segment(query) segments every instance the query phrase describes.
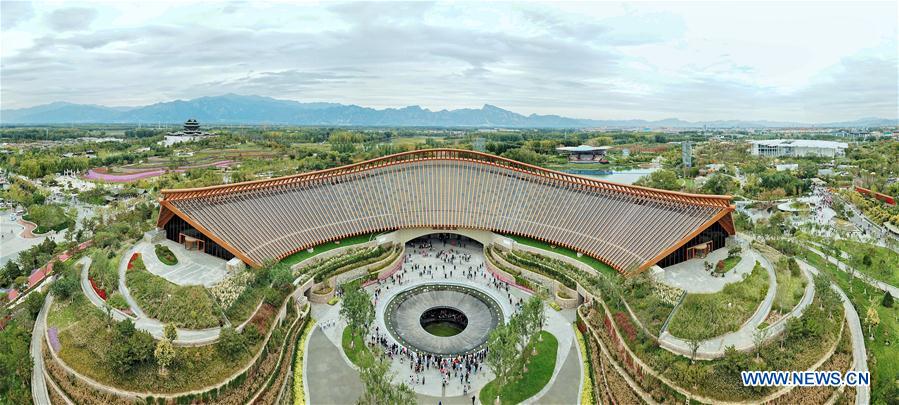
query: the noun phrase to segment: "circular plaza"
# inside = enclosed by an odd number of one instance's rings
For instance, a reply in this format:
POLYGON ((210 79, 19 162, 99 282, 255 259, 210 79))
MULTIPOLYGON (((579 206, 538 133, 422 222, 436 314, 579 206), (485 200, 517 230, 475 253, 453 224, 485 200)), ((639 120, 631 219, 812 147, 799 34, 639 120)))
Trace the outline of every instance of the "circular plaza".
POLYGON ((392 297, 383 314, 385 326, 393 339, 417 352, 438 355, 464 355, 484 348, 490 331, 495 328, 502 318, 502 313, 498 304, 488 294, 477 289, 459 284, 440 284, 434 283, 417 286, 403 291, 392 297))

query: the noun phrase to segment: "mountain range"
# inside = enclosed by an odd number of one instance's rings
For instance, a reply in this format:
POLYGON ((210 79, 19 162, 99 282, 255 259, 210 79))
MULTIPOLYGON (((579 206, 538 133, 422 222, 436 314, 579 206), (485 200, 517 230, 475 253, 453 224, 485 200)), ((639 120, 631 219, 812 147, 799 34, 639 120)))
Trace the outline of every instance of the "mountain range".
POLYGON ((162 102, 140 107, 116 107, 58 102, 26 108, 0 110, 0 123, 5 125, 18 124, 79 124, 124 123, 133 124, 180 123, 189 118, 195 118, 203 124, 215 125, 226 124, 246 124, 332 126, 433 127, 529 128, 743 128, 806 127, 864 127, 897 126, 897 119, 863 118, 856 121, 812 124, 793 122, 728 120, 691 122, 673 118, 653 121, 643 120, 600 120, 569 118, 556 115, 523 115, 488 104, 479 109, 463 109, 434 111, 416 106, 400 108, 375 109, 353 105, 320 102, 308 103, 259 96, 227 94, 226 95, 162 102))

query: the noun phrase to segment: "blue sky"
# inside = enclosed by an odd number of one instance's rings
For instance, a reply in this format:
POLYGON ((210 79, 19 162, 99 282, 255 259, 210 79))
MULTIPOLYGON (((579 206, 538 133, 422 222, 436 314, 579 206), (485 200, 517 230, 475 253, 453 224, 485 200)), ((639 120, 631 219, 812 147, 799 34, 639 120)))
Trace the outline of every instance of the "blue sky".
POLYGON ((601 119, 677 117, 690 120, 757 119, 827 122, 874 116, 896 119, 899 84, 897 2, 736 2, 416 3, 164 2, 2 2, 2 38, 0 42, 0 106, 17 108, 57 101, 123 106, 230 93, 253 94, 293 100, 350 103, 379 108, 417 105, 435 110, 496 105, 518 112, 601 119))

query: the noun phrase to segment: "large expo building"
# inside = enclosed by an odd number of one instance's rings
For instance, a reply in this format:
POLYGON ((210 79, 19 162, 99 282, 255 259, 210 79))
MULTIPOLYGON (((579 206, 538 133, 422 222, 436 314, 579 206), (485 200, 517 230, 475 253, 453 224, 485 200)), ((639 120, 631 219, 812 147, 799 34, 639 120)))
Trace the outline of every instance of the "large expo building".
POLYGON ((735 233, 731 215, 733 209, 730 196, 694 195, 600 181, 549 170, 487 154, 465 150, 433 149, 402 153, 336 168, 278 178, 194 189, 163 190, 158 226, 164 229, 167 238, 183 243, 187 239, 205 252, 226 259, 236 257, 254 267, 282 258, 304 249, 352 235, 409 228, 427 228, 439 230, 474 229, 529 237, 572 249, 602 261, 625 274, 639 272, 655 265, 666 266, 686 260, 695 249, 716 249, 724 246, 726 237, 735 233))

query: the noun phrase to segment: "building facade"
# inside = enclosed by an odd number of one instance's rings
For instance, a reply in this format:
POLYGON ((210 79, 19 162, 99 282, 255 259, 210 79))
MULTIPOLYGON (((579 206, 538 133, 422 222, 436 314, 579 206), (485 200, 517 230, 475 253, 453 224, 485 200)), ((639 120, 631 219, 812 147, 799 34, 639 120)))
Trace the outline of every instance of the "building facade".
POLYGON ((354 235, 410 228, 472 229, 524 236, 566 247, 596 258, 624 273, 639 272, 657 263, 671 264, 684 260, 686 248, 710 241, 715 249, 723 247, 726 236, 734 234, 730 196, 694 195, 613 183, 557 172, 479 152, 447 149, 432 149, 397 154, 347 166, 279 178, 195 189, 163 190, 158 225, 171 240, 180 241, 187 237, 204 241, 205 252, 225 258, 236 257, 255 267, 313 246, 354 235))
POLYGON ((751 153, 756 156, 777 157, 823 157, 832 158, 844 155, 845 151, 848 147, 847 143, 829 141, 809 140, 799 140, 787 139, 785 140, 772 140, 752 141, 751 153))

